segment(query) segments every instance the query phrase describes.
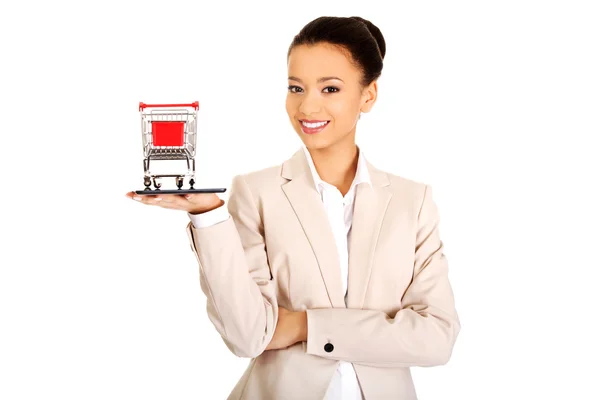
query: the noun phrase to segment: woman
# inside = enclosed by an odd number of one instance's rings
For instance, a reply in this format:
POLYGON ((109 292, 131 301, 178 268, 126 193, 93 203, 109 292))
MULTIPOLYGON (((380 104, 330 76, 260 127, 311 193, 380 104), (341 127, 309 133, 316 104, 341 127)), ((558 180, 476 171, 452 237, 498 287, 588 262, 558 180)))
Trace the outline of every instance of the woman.
POLYGON ((292 125, 304 145, 284 164, 233 177, 228 204, 213 194, 147 196, 138 200, 144 203, 188 212, 191 220, 187 227, 190 243, 199 263, 201 288, 207 297, 207 314, 230 350, 236 355, 253 359, 228 399, 417 399, 409 367, 442 365, 449 360, 460 326, 448 277, 448 267, 438 229, 439 217, 430 186, 379 170, 369 163, 355 141, 356 125, 361 113, 369 112, 377 99, 377 80, 382 71, 385 43, 379 28, 363 18, 321 17, 307 24, 294 39, 288 51, 289 91, 285 105, 292 125))

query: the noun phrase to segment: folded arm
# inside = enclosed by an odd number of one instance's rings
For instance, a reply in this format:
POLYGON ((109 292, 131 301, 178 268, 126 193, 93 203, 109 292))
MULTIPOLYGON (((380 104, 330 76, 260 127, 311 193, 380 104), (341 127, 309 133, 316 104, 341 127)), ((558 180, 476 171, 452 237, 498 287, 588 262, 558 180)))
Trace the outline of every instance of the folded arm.
POLYGON ((450 358, 454 344, 460 330, 460 323, 455 307, 454 297, 448 277, 448 263, 443 251, 444 246, 439 236, 439 215, 437 207, 432 199, 431 187, 426 185, 422 204, 418 219, 413 278, 401 301, 402 307, 392 318, 382 311, 354 309, 307 309, 307 353, 327 358, 368 365, 386 367, 432 366, 445 364, 450 358))

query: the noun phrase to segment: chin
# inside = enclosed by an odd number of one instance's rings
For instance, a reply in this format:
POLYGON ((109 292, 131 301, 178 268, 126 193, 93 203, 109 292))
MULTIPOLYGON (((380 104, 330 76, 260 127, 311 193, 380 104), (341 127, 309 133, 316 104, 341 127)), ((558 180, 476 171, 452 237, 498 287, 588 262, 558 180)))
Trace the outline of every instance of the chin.
POLYGON ((323 150, 328 148, 332 146, 332 143, 328 142, 318 142, 308 143, 304 142, 308 150, 323 150))
POLYGON ((330 141, 325 138, 315 136, 311 136, 303 133, 304 132, 299 132, 299 136, 301 140, 307 148, 311 149, 315 149, 327 147, 331 144, 328 142, 330 141))

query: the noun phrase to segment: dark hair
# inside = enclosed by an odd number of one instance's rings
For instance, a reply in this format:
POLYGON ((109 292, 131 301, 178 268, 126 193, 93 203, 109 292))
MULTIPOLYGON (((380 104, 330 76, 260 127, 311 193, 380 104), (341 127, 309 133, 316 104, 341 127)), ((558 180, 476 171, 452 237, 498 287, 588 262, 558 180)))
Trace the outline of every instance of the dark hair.
POLYGON ((332 17, 322 16, 306 24, 294 38, 288 50, 288 59, 293 48, 299 45, 314 45, 320 43, 327 43, 341 47, 350 53, 352 60, 363 73, 362 85, 367 86, 374 80, 378 79, 383 68, 383 60, 386 50, 385 41, 381 32, 373 23, 360 17, 332 17))

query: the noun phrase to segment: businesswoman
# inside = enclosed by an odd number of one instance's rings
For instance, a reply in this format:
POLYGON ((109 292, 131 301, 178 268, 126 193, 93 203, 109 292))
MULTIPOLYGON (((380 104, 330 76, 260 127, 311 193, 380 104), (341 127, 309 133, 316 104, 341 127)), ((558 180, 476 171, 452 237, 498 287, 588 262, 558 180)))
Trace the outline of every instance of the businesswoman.
POLYGON ((354 139, 360 114, 369 112, 375 103, 386 47, 380 29, 363 18, 320 17, 309 23, 294 38, 288 53, 288 89, 286 108, 291 124, 303 143, 300 149, 282 164, 233 177, 227 205, 214 194, 144 196, 137 201, 167 208, 187 211, 191 220, 187 225, 188 236, 199 265, 201 290, 207 295, 207 314, 232 353, 253 359, 228 399, 270 400, 417 399, 409 367, 442 365, 449 361, 460 327, 448 274, 448 266, 438 228, 439 217, 430 186, 379 169, 369 162, 354 139))

